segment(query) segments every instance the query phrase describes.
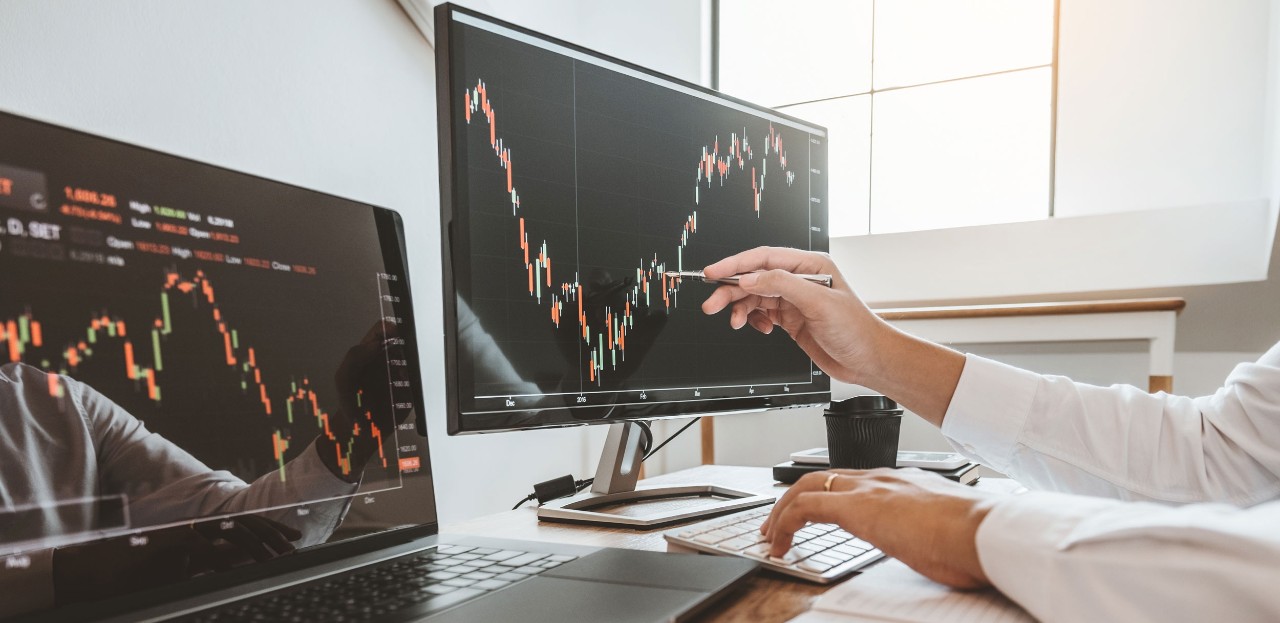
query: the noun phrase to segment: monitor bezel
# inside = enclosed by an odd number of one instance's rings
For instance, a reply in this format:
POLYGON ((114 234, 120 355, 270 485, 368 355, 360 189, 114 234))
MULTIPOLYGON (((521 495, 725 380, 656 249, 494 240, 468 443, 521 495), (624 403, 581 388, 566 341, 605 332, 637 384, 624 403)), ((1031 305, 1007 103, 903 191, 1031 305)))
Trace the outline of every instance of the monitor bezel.
MULTIPOLYGON (((465 207, 456 204, 454 187, 462 185, 461 174, 452 159, 457 138, 453 121, 456 104, 451 94, 452 82, 451 28, 455 25, 454 14, 461 14, 650 76, 734 104, 820 130, 824 138, 828 135, 826 127, 666 74, 495 18, 452 3, 444 3, 435 7, 436 77, 439 177, 441 204, 441 243, 447 421, 447 434, 452 436, 469 434, 616 423, 620 421, 683 418, 822 406, 831 401, 830 377, 818 371, 826 388, 815 393, 736 397, 700 400, 695 403, 657 402, 616 415, 617 406, 608 404, 529 410, 514 409, 500 413, 463 413, 460 402, 459 369, 457 294, 455 282, 455 246, 453 242, 455 216, 465 207), (520 420, 519 425, 511 425, 513 419, 520 420)), ((829 233, 824 231, 824 236, 829 250, 829 233)))

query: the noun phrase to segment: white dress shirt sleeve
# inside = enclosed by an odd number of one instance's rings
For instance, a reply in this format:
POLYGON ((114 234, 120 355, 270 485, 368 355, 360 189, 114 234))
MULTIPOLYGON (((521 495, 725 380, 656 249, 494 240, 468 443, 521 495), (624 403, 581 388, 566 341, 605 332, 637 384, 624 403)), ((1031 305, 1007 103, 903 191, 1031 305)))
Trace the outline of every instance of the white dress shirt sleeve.
POLYGON ((1054 376, 1044 376, 969 355, 941 430, 959 452, 1003 472, 1032 488, 1123 499, 1185 503, 1211 501, 1246 506, 1280 497, 1280 343, 1255 363, 1239 364, 1215 394, 1195 399, 1163 394, 1150 394, 1130 386, 1097 387, 1054 376))
POLYGON ((1095 387, 1052 376, 1042 376, 970 355, 941 428, 957 450, 1036 489, 1096 496, 1085 497, 1038 491, 998 502, 979 528, 976 545, 983 569, 996 587, 1041 619, 1070 621, 1173 620, 1280 621, 1280 501, 1280 459, 1280 348, 1277 344, 1256 363, 1238 365, 1217 393, 1197 399, 1147 393, 1129 386, 1095 387))
POLYGON ((978 554, 985 573, 998 589, 1043 621, 1229 621, 1233 623, 1280 620, 1280 531, 1280 501, 1242 509, 1223 504, 1198 504, 1179 507, 1035 492, 1013 497, 996 505, 980 526, 977 537, 978 554))

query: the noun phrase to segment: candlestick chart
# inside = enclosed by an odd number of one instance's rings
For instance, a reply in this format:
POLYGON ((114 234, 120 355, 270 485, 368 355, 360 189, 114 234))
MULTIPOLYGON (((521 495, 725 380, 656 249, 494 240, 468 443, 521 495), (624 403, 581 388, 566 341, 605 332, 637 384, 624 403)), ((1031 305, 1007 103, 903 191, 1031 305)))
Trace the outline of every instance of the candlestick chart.
MULTIPOLYGON (((667 276, 667 270, 684 271, 683 254, 698 230, 698 213, 695 208, 673 232, 674 261, 667 255, 655 251, 651 257, 640 258, 635 267, 635 277, 620 306, 605 306, 603 326, 592 327, 583 307, 583 285, 576 273, 566 280, 553 277, 551 251, 546 240, 530 243, 530 228, 521 212, 521 196, 514 181, 512 148, 497 130, 497 109, 491 100, 484 79, 478 79, 474 87, 464 90, 462 110, 468 125, 476 122, 487 135, 497 163, 505 172, 505 190, 518 228, 513 252, 518 245, 518 260, 528 276, 528 294, 546 307, 550 322, 558 327, 565 321, 574 323, 587 351, 586 366, 588 381, 601 385, 607 371, 617 367, 619 359, 625 360, 628 333, 634 329, 634 310, 654 307, 660 297, 660 309, 667 314, 677 306, 682 279, 667 276), (571 315, 566 319, 566 305, 571 315)), ((795 172, 787 169, 787 157, 781 134, 770 124, 764 140, 763 156, 758 162, 746 131, 729 133, 723 153, 718 135, 703 149, 695 167, 694 204, 700 203, 703 192, 736 180, 735 170, 749 174, 751 189, 751 210, 759 216, 771 152, 787 186, 794 186, 795 172)))
MULTIPOLYGON (((118 374, 133 385, 136 392, 158 407, 163 407, 166 352, 178 347, 170 344, 175 331, 172 308, 178 301, 203 315, 201 326, 182 327, 187 332, 215 333, 221 347, 216 364, 235 372, 240 392, 251 400, 256 414, 269 424, 269 438, 261 439, 260 448, 268 449, 281 481, 286 481, 285 461, 293 444, 304 446, 319 434, 326 450, 334 453, 334 462, 345 477, 353 473, 352 456, 356 444, 367 443, 377 447, 371 462, 392 473, 398 465, 388 460, 387 433, 396 426, 383 401, 366 401, 364 388, 355 388, 353 412, 340 415, 322 405, 319 393, 308 375, 270 378, 259 363, 258 350, 245 340, 220 306, 212 280, 202 269, 187 277, 175 271, 164 271, 155 300, 155 317, 138 324, 104 310, 87 315, 81 329, 56 331, 66 337, 60 344, 46 338, 46 325, 35 310, 28 309, 14 318, 0 319, 0 352, 6 353, 9 362, 34 365, 46 370, 50 396, 63 399, 66 390, 62 375, 80 379, 86 363, 104 355, 123 360, 118 374), (307 421, 311 427, 298 426, 307 421)), ((88 375, 101 374, 101 370, 88 371, 88 375)), ((181 416, 170 411, 165 417, 181 416)), ((373 389, 385 393, 385 386, 373 389)))

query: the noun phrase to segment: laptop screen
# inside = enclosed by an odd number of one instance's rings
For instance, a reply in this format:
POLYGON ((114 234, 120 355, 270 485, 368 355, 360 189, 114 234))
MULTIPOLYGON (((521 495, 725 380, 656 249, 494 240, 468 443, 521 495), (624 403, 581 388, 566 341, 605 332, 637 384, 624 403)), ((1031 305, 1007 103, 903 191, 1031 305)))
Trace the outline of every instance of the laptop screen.
POLYGON ((0 113, 0 453, 0 616, 107 597, 245 569, 345 540, 436 522, 426 437, 416 421, 422 399, 399 217, 391 211, 0 113))

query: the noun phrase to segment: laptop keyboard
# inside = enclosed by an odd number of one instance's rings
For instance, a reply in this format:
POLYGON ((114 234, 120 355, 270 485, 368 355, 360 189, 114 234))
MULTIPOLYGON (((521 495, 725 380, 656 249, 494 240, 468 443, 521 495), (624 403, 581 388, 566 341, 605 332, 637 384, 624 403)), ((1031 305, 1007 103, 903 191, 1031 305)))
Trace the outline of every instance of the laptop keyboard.
POLYGON ((767 568, 814 582, 825 583, 836 581, 883 557, 882 552, 834 524, 810 523, 794 534, 792 549, 784 556, 779 558, 768 556, 769 546, 764 541, 759 529, 773 508, 767 506, 669 531, 663 535, 670 543, 708 553, 749 558, 758 561, 767 568))
POLYGON ((251 621, 390 621, 409 620, 443 610, 490 591, 500 589, 575 559, 571 556, 451 545, 442 545, 433 551, 396 559, 340 575, 321 579, 192 615, 181 620, 197 622, 251 621))

